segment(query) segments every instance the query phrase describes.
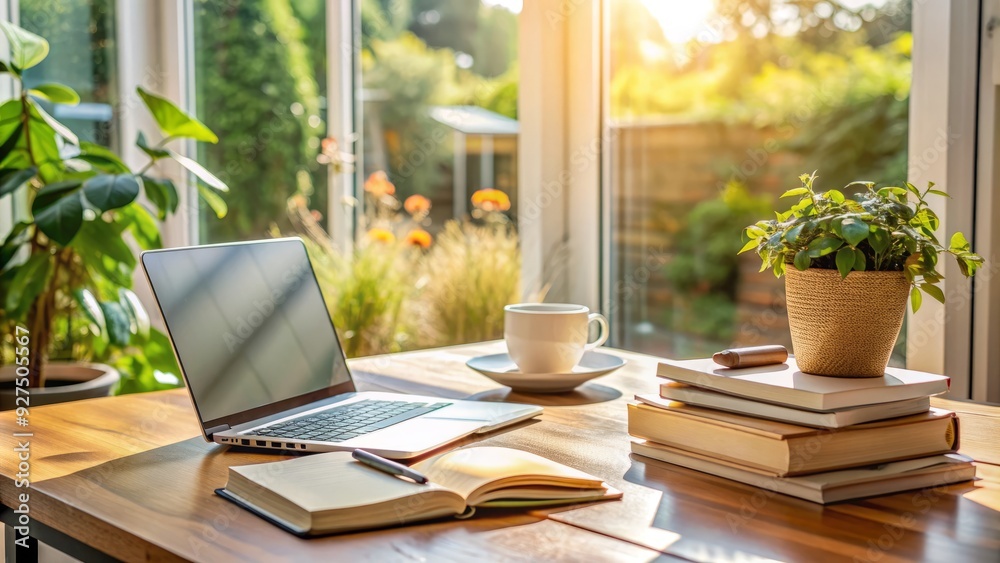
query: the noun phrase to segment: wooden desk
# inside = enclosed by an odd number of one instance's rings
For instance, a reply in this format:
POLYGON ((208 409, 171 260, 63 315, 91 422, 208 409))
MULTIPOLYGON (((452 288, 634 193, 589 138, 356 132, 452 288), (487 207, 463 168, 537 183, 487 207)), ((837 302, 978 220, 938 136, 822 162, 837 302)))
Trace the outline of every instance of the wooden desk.
MULTIPOLYGON (((283 459, 277 455, 232 450, 203 442, 186 391, 179 390, 40 407, 31 411, 31 517, 56 537, 67 536, 120 560, 259 560, 320 558, 462 560, 649 560, 768 559, 802 561, 857 559, 883 562, 906 560, 997 561, 1000 553, 1000 486, 982 481, 825 507, 628 454, 625 402, 635 393, 656 391, 655 358, 612 350, 630 361, 626 367, 565 396, 519 396, 464 367, 469 357, 500 351, 503 344, 489 343, 352 361, 361 390, 385 390, 537 403, 549 407, 541 419, 470 441, 531 450, 602 477, 626 493, 623 500, 567 510, 484 511, 467 521, 446 520, 401 528, 307 540, 291 536, 211 494, 227 480, 227 466, 283 459)), ((15 506, 13 442, 14 416, 9 412, 0 415, 4 443, 0 476, 0 500, 8 507, 15 506)))

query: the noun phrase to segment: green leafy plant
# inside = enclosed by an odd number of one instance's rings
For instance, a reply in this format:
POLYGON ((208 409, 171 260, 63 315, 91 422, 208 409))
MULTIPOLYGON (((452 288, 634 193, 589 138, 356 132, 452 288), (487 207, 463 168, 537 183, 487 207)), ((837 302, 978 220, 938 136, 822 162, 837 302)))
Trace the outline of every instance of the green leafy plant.
POLYGON ((199 192, 218 215, 224 215, 227 207, 218 193, 229 190, 225 184, 198 163, 172 150, 168 143, 180 138, 213 143, 219 141, 212 131, 167 100, 140 88, 137 92, 159 126, 164 140, 152 146, 140 132, 136 144, 150 159, 136 172, 108 148, 78 139, 70 129, 52 117, 40 102, 75 105, 80 99, 74 89, 56 83, 24 88, 22 74, 45 59, 50 48, 46 40, 8 22, 0 22, 10 47, 10 60, 0 62, 0 72, 8 73, 21 88, 19 97, 0 103, 0 197, 16 197, 15 204, 25 202, 31 217, 15 224, 0 248, 0 325, 6 338, 15 333, 14 326, 24 326, 30 334, 30 386, 44 386, 44 364, 48 358, 114 362, 127 375, 123 387, 130 390, 167 386, 176 379, 177 369, 165 337, 150 327, 149 317, 131 288, 133 271, 138 263, 133 249, 152 249, 162 246, 157 219, 164 219, 178 210, 178 191, 172 182, 149 174, 156 162, 171 158, 199 179, 199 192))
POLYGON ((755 250, 762 259, 762 272, 770 268, 779 278, 790 264, 801 271, 809 268, 836 269, 844 279, 853 271, 902 271, 911 285, 910 301, 914 312, 920 307, 923 292, 943 303, 946 297, 938 284, 944 278, 936 269, 940 253, 953 254, 964 277, 971 277, 983 263, 983 258, 972 252, 969 243, 961 232, 953 233, 948 247, 942 246, 935 234, 940 224, 939 218, 926 202, 928 195, 947 197, 944 191, 933 189, 933 182, 922 191, 910 184, 877 188, 873 182, 853 182, 841 190, 833 189, 820 193, 814 189, 816 177, 814 173, 800 175, 802 186, 786 191, 781 197, 802 196, 787 212, 776 212, 776 219, 759 221, 744 230, 745 244, 739 253, 755 250), (853 198, 846 196, 853 190, 860 192, 853 198))

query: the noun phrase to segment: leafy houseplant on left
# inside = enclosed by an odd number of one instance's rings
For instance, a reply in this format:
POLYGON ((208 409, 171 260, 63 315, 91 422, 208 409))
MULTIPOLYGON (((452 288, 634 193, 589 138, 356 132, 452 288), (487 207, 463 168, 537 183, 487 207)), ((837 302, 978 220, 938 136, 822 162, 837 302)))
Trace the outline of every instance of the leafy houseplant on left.
POLYGON ((110 149, 81 140, 46 110, 47 104, 78 104, 79 95, 67 86, 53 83, 24 88, 23 73, 46 58, 49 48, 46 40, 5 21, 0 26, 10 45, 10 60, 0 62, 0 72, 7 73, 21 86, 19 97, 0 103, 0 198, 9 198, 31 218, 15 223, 0 247, 0 326, 4 343, 0 407, 13 407, 13 385, 31 387, 31 405, 109 394, 122 372, 119 392, 175 386, 177 369, 166 336, 151 328, 148 315, 131 289, 133 272, 137 264, 135 250, 161 247, 158 222, 178 210, 178 193, 172 182, 149 175, 150 168, 160 159, 173 159, 198 178, 201 196, 221 218, 226 206, 217 192, 228 191, 227 186, 198 163, 172 151, 167 143, 182 138, 214 143, 219 140, 211 130, 164 99, 138 88, 138 93, 159 126, 164 140, 152 147, 140 132, 136 144, 150 159, 139 171, 133 171, 110 149), (85 362, 109 362, 115 367, 85 362))

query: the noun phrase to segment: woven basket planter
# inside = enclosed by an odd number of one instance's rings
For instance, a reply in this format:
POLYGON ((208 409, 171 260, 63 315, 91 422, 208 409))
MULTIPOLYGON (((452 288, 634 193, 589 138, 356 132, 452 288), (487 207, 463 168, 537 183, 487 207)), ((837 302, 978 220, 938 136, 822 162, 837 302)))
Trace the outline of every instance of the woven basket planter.
POLYGON ((791 336, 796 363, 803 372, 820 375, 840 377, 883 377, 904 318, 910 287, 902 272, 851 272, 843 281, 837 270, 810 268, 802 272, 789 265, 785 275, 786 298, 791 336))

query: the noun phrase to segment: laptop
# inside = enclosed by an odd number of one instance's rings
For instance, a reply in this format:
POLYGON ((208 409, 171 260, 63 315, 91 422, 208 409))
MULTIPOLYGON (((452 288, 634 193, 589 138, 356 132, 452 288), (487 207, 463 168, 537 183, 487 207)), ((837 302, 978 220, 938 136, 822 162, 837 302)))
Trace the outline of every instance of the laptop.
POLYGON ((471 434, 487 432, 540 415, 542 407, 519 404, 468 401, 392 393, 357 391, 303 241, 295 238, 168 249, 144 252, 140 260, 163 318, 181 371, 201 422, 205 439, 220 444, 256 448, 313 452, 361 449, 393 459, 413 458, 471 434))

